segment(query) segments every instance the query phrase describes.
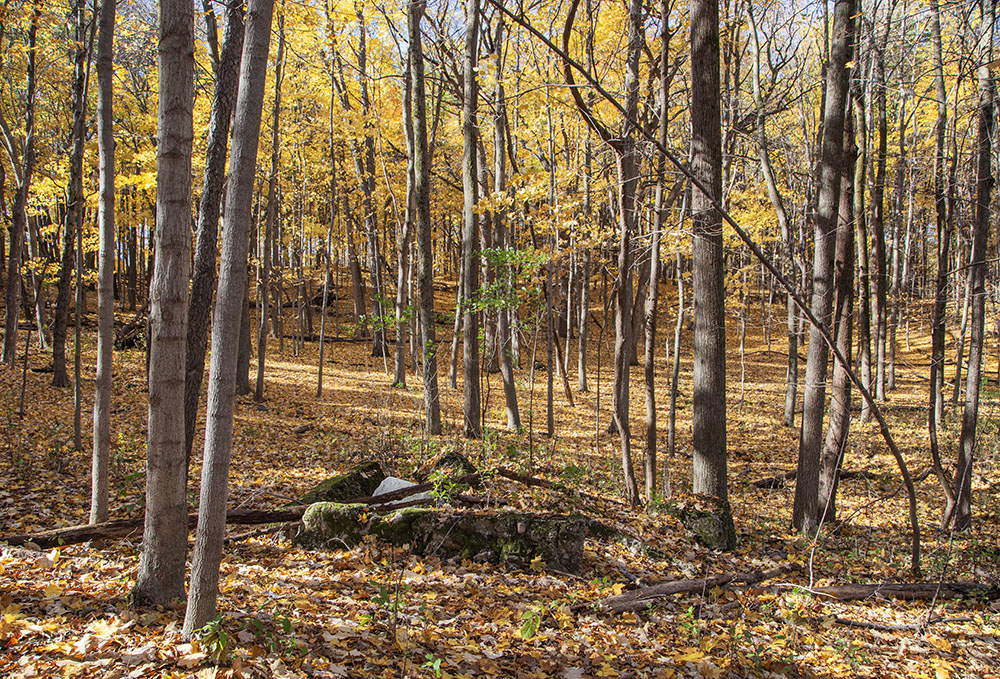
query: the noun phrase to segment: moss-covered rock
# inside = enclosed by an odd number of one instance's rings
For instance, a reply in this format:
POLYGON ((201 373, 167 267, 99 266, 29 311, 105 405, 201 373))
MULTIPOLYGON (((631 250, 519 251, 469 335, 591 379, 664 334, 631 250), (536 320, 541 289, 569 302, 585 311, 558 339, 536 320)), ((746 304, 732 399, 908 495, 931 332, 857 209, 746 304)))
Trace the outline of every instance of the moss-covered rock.
POLYGON ((425 464, 416 472, 415 477, 418 482, 425 482, 436 475, 444 478, 453 479, 478 472, 477 468, 460 452, 452 450, 442 453, 425 464))
POLYGON ((369 508, 364 504, 346 504, 331 502, 317 502, 308 507, 302 517, 302 526, 294 539, 295 544, 308 548, 336 548, 351 547, 357 544, 366 532, 366 526, 363 519, 369 508))
POLYGON ((651 513, 661 513, 678 519, 687 529, 693 533, 698 542, 711 549, 726 551, 736 547, 736 535, 730 507, 727 503, 709 495, 695 494, 687 494, 665 500, 654 508, 649 509, 651 513))
POLYGON ((339 505, 324 503, 309 508, 303 518, 303 527, 296 539, 297 544, 323 548, 341 548, 357 544, 365 533, 397 546, 408 545, 416 554, 433 554, 441 558, 458 558, 499 563, 518 568, 527 567, 538 557, 551 569, 577 574, 581 573, 584 541, 587 528, 585 519, 560 515, 540 515, 519 513, 479 514, 420 507, 406 508, 383 515, 371 514, 362 522, 363 505, 339 505))
POLYGON ((322 481, 307 492, 300 500, 301 504, 311 504, 319 502, 328 502, 343 503, 357 498, 371 496, 385 477, 384 473, 378 462, 368 461, 357 465, 346 472, 322 481))

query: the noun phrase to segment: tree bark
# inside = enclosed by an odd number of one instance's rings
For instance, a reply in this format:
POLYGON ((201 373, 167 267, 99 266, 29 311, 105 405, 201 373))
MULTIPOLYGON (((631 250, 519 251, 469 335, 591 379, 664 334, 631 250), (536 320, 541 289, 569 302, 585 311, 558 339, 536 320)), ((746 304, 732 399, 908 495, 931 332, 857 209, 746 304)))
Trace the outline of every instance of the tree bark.
MULTIPOLYGON (((206 148, 206 158, 198 220, 190 303, 187 314, 185 386, 185 444, 186 456, 189 465, 194 438, 204 367, 213 291, 215 284, 215 272, 220 206, 225 176, 230 124, 238 90, 240 63, 244 34, 243 0, 228 0, 224 35, 217 71, 206 148)), ((253 184, 245 189, 252 197, 253 184)))
POLYGON ((712 204, 712 199, 721 200, 722 179, 721 124, 719 81, 719 17, 717 0, 697 0, 691 3, 691 79, 692 173, 712 192, 709 196, 696 187, 692 189, 692 284, 694 304, 694 354, 692 424, 693 432, 693 490, 727 501, 725 318, 723 269, 724 265, 721 216, 712 204))
POLYGON ((482 438, 479 366, 479 310, 477 306, 477 291, 479 287, 479 217, 476 211, 479 198, 477 144, 478 133, 477 116, 479 91, 478 82, 478 54, 480 19, 480 0, 469 0, 466 9, 466 24, 463 103, 463 160, 462 164, 463 196, 462 256, 464 265, 462 315, 463 313, 463 397, 464 429, 466 438, 482 438))
MULTIPOLYGON (((844 124, 841 187, 834 267, 835 299, 833 308, 832 327, 837 347, 847 361, 851 362, 854 301, 854 260, 855 220, 861 218, 857 211, 856 191, 864 189, 864 183, 858 183, 858 175, 864 172, 856 167, 863 162, 859 157, 855 143, 853 119, 848 110, 844 124)), ((836 521, 836 497, 840 472, 849 434, 851 415, 851 386, 846 366, 838 362, 835 366, 832 383, 827 434, 821 453, 818 492, 818 524, 836 521)))
POLYGON ((994 110, 996 95, 990 64, 993 57, 994 8, 984 7, 980 28, 979 65, 977 72, 980 99, 977 142, 976 199, 971 264, 972 273, 971 288, 972 301, 969 344, 969 360, 966 390, 956 474, 954 481, 955 506, 952 516, 946 518, 945 524, 949 524, 956 530, 967 530, 971 525, 972 470, 976 448, 976 438, 985 325, 985 264, 990 215, 990 200, 994 182, 992 171, 992 139, 995 125, 994 110))
MULTIPOLYGON (((265 236, 260 279, 259 303, 260 311, 260 323, 257 346, 257 369, 254 399, 260 401, 264 400, 264 375, 268 330, 268 299, 274 297, 271 293, 273 285, 270 279, 272 270, 277 264, 279 248, 276 244, 280 214, 277 180, 280 169, 281 150, 279 146, 279 129, 284 56, 284 14, 278 14, 278 41, 274 72, 274 98, 271 125, 271 164, 268 187, 267 206, 265 221, 265 236)), ((271 302, 275 308, 271 310, 272 318, 270 325, 270 332, 272 336, 280 333, 277 327, 281 312, 281 301, 280 294, 271 302)))
MULTIPOLYGON (((645 489, 647 501, 651 501, 657 489, 657 422, 655 384, 656 317, 658 301, 660 266, 660 249, 661 233, 666 221, 665 176, 664 178, 666 158, 660 155, 657 161, 657 180, 654 203, 654 223, 651 237, 649 286, 645 306, 645 337, 644 374, 646 411, 645 430, 645 489)), ((661 40, 660 73, 659 139, 661 144, 666 145, 668 141, 670 80, 670 42, 669 5, 668 0, 660 0, 660 36, 661 40)))
POLYGON ((98 206, 99 242, 97 361, 93 421, 93 453, 92 458, 90 523, 98 523, 108 520, 108 472, 111 446, 110 419, 112 388, 112 352, 114 336, 115 207, 115 145, 113 133, 113 44, 116 4, 114 0, 103 0, 100 11, 96 66, 98 83, 97 118, 99 156, 99 202, 98 206))
POLYGON ((832 48, 826 83, 825 109, 823 116, 824 133, 818 183, 819 195, 814 227, 815 240, 811 310, 822 327, 811 326, 810 331, 804 394, 803 419, 799 445, 798 473, 792 520, 792 525, 799 530, 810 533, 815 529, 818 515, 818 484, 825 404, 825 385, 828 367, 829 349, 823 339, 823 331, 829 328, 832 305, 832 278, 842 159, 842 147, 849 80, 847 65, 851 52, 855 7, 854 0, 837 0, 834 10, 832 48))
POLYGON ((412 87, 414 134, 414 160, 417 248, 417 274, 419 286, 420 308, 419 318, 423 359, 424 404, 427 432, 432 435, 440 434, 441 426, 437 368, 437 351, 434 322, 432 227, 430 211, 430 160, 428 144, 423 52, 420 23, 426 8, 426 0, 416 0, 410 4, 408 12, 412 87))
POLYGON ((72 103, 73 117, 66 210, 63 233, 63 245, 52 334, 53 370, 52 385, 58 387, 68 386, 70 382, 66 367, 66 340, 77 231, 83 228, 84 203, 83 178, 83 160, 86 129, 86 97, 90 47, 87 38, 86 4, 84 0, 76 0, 73 10, 75 18, 75 40, 74 73, 72 91, 72 103))
POLYGON ((194 53, 193 4, 188 0, 160 0, 159 59, 159 94, 155 263, 151 285, 148 443, 146 471, 146 515, 144 535, 136 583, 130 598, 135 605, 160 604, 184 596, 185 559, 187 551, 186 508, 186 475, 184 443, 184 381, 186 321, 190 260, 191 168, 194 53))
MULTIPOLYGON (((17 184, 12 206, 10 241, 7 263, 5 301, 6 312, 4 342, 0 361, 13 369, 17 350, 17 327, 20 302, 21 264, 27 221, 26 209, 35 159, 35 138, 34 129, 36 94, 36 46, 37 30, 41 14, 38 0, 34 0, 31 20, 28 33, 26 83, 25 126, 24 147, 20 159, 20 167, 15 169, 17 184)), ((11 160, 17 157, 7 130, 7 123, 3 121, 5 145, 11 160)))
POLYGON ((238 334, 247 277, 247 256, 252 197, 274 0, 250 0, 247 10, 246 38, 244 42, 232 146, 232 155, 225 207, 226 229, 223 240, 218 291, 213 322, 206 433, 197 529, 192 565, 191 584, 183 629, 187 638, 215 616, 219 573, 225 528, 229 469, 232 444, 237 347, 228 339, 238 334))

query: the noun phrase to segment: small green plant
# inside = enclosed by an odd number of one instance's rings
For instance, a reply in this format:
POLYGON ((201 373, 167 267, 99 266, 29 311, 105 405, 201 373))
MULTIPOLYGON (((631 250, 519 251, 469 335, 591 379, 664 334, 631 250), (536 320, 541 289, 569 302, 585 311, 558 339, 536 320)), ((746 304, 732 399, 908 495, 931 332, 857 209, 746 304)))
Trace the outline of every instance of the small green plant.
POLYGON ((428 670, 433 673, 433 677, 442 677, 441 669, 442 659, 428 652, 425 656, 426 661, 421 666, 421 668, 428 670))
POLYGON ((224 618, 220 615, 195 632, 199 648, 204 652, 217 664, 227 663, 232 655, 233 647, 232 640, 223 627, 224 618))
POLYGON ((520 630, 520 635, 523 640, 529 640, 534 637, 537 633, 543 618, 547 610, 547 604, 541 604, 526 610, 521 614, 522 624, 520 630))
POLYGON ((564 467, 560 473, 560 475, 565 482, 570 483, 577 483, 581 482, 587 473, 587 469, 579 465, 569 464, 564 467))
POLYGON ((449 504, 453 498, 459 494, 463 488, 463 484, 457 483, 445 472, 440 470, 432 473, 429 480, 434 485, 430 493, 443 504, 449 504))

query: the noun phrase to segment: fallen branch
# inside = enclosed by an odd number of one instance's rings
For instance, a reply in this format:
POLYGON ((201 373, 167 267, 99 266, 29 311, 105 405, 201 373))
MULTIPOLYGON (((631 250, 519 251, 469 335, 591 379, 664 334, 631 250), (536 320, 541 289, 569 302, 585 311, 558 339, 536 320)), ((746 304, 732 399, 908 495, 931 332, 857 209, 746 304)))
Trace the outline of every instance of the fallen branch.
POLYGON ((840 601, 850 601, 874 598, 889 598, 905 600, 932 600, 936 597, 941 598, 987 600, 991 601, 1000 599, 1000 587, 976 583, 904 583, 900 584, 854 584, 811 588, 811 592, 824 595, 840 601))
POLYGON ((712 589, 738 583, 750 585, 774 578, 798 568, 791 564, 785 564, 770 570, 739 574, 726 574, 705 578, 675 580, 648 586, 640 589, 606 598, 600 602, 600 608, 612 612, 619 613, 644 611, 652 605, 655 600, 671 595, 695 592, 706 592, 712 589))
MULTIPOLYGON (((81 525, 29 534, 0 537, 0 541, 16 547, 30 543, 42 549, 97 540, 116 539, 141 536, 144 528, 144 517, 132 519, 112 520, 105 523, 81 525)), ((297 505, 275 510, 228 510, 226 518, 226 524, 251 525, 299 521, 308 505, 297 505)), ((348 502, 369 504, 376 508, 434 488, 434 483, 419 484, 381 495, 356 498, 348 502)), ((471 483, 478 479, 478 473, 460 477, 454 481, 461 483, 471 483)), ((187 518, 189 531, 197 526, 197 513, 190 513, 187 518)), ((422 500, 409 503, 401 503, 392 507, 399 508, 423 503, 429 500, 422 500)))
POLYGON ((597 501, 606 501, 610 499, 588 493, 584 491, 572 488, 564 484, 532 476, 527 475, 505 468, 497 468, 496 473, 502 477, 525 485, 544 488, 597 501))
MULTIPOLYGON (((64 545, 76 544, 93 540, 116 539, 141 536, 144 528, 144 518, 114 520, 96 524, 80 525, 31 534, 6 536, 0 539, 10 545, 25 545, 30 543, 41 549, 47 549, 64 545)), ((248 525, 268 523, 281 523, 299 520, 306 506, 297 506, 279 510, 231 510, 227 512, 226 523, 248 525)), ((188 528, 193 530, 197 525, 197 513, 190 513, 187 518, 188 528)))
POLYGON ((855 628, 876 630, 877 631, 921 631, 927 627, 934 624, 943 624, 969 622, 976 620, 970 616, 949 618, 937 617, 926 620, 920 623, 904 624, 895 624, 877 623, 834 617, 834 622, 846 626, 855 628))
MULTIPOLYGON (((782 474, 754 481, 752 485, 758 488, 767 489, 772 489, 784 487, 788 481, 796 480, 797 470, 791 470, 782 474)), ((875 473, 864 470, 844 470, 839 473, 839 480, 855 480, 884 481, 888 479, 889 475, 875 473)), ((915 480, 920 480, 918 476, 915 480)))

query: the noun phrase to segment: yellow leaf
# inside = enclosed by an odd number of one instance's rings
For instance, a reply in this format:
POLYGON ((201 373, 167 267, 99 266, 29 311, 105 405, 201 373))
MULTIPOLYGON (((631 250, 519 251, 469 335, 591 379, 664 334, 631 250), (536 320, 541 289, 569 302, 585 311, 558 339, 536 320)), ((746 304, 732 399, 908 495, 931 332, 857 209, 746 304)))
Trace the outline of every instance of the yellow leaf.
POLYGON ((625 586, 623 583, 617 583, 612 586, 612 594, 616 596, 620 595, 624 592, 625 586))
POLYGON ((685 653, 675 656, 674 657, 675 662, 695 662, 702 659, 705 655, 705 653, 696 649, 688 649, 685 653))
POLYGON ((63 588, 53 583, 50 584, 43 590, 46 598, 54 598, 58 596, 63 592, 63 588))
POLYGON ((543 572, 546 566, 545 562, 540 555, 533 558, 530 563, 530 570, 537 572, 543 572))

